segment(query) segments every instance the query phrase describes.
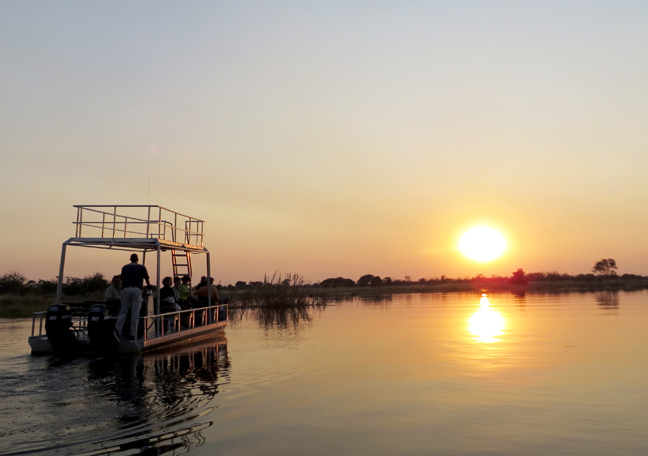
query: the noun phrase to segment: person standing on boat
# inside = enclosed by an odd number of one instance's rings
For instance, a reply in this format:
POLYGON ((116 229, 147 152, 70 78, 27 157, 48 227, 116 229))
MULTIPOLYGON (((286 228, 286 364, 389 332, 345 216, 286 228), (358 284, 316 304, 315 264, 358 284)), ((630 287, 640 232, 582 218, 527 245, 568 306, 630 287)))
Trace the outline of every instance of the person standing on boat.
POLYGON ((142 292, 144 280, 148 287, 150 284, 149 275, 145 266, 138 264, 139 259, 137 254, 133 254, 129 257, 131 262, 123 267, 121 272, 121 276, 123 287, 121 294, 121 302, 120 309, 115 328, 121 338, 123 335, 123 328, 127 318, 128 310, 131 309, 130 334, 130 338, 134 339, 137 332, 137 325, 142 299, 142 292))

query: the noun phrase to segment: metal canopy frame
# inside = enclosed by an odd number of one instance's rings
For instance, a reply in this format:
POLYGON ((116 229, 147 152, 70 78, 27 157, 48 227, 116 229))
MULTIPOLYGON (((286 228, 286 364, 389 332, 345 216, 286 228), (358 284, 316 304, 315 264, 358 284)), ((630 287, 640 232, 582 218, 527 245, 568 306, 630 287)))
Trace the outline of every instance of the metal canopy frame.
MULTIPOLYGON (((73 205, 78 210, 75 225, 75 236, 63 242, 56 295, 57 304, 61 299, 67 246, 142 252, 142 264, 145 264, 147 252, 156 251, 156 282, 157 290, 161 290, 161 253, 170 250, 193 253, 206 253, 207 284, 211 283, 210 253, 204 246, 204 221, 155 205, 73 205)), ((155 306, 155 315, 160 313, 160 304, 158 299, 155 306)), ((208 286, 208 305, 211 305, 211 286, 208 286)))

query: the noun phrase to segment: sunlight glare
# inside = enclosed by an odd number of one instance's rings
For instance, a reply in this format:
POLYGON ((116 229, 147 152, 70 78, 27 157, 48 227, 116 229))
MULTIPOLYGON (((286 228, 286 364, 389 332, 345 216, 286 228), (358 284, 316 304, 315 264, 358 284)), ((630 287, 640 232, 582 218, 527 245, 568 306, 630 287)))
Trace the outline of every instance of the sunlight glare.
POLYGON ((472 229, 463 234, 459 243, 459 249, 467 257, 477 261, 484 262, 497 258, 503 253, 506 247, 506 243, 503 236, 497 231, 491 228, 481 226, 472 229))
POLYGON ((490 303, 486 295, 482 294, 480 301, 480 309, 470 317, 468 330, 474 335, 476 340, 481 342, 490 343, 498 341, 496 337, 502 335, 505 325, 505 320, 498 312, 490 308, 490 303))

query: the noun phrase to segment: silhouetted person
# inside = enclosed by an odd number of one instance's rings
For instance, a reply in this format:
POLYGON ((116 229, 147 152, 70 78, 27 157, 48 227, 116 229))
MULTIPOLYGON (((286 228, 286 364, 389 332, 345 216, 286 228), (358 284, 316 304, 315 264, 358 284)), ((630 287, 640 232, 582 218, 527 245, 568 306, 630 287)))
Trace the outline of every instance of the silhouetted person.
MULTIPOLYGON (((165 313, 180 311, 181 309, 176 300, 176 290, 173 286, 173 279, 168 276, 163 279, 163 288, 159 291, 160 307, 160 312, 164 314, 165 313)), ((173 329, 175 317, 164 317, 167 324, 167 331, 169 332, 173 329)))
POLYGON ((177 276, 176 276, 174 277, 173 278, 173 285, 174 295, 176 303, 180 302, 179 301, 179 288, 181 285, 181 278, 177 276))
POLYGON ((185 310, 191 308, 190 299, 191 292, 190 285, 190 276, 186 275, 181 278, 181 283, 178 287, 178 303, 184 311, 185 310))
POLYGON ((219 295, 217 287, 213 283, 214 279, 210 277, 210 285, 208 288, 206 277, 205 280, 205 284, 201 287, 196 287, 194 294, 199 300, 201 307, 207 306, 209 294, 211 290, 211 303, 212 305, 220 303, 219 295))
POLYGON ((201 279, 199 283, 195 288, 195 291, 199 290, 201 288, 206 286, 207 284, 207 279, 205 276, 201 276, 201 279))
POLYGON ((173 279, 170 277, 165 277, 162 282, 163 286, 159 293, 161 314, 162 313, 174 312, 180 310, 175 297, 176 294, 174 288, 172 287, 173 283, 173 279))
POLYGON ((130 334, 130 338, 134 339, 137 332, 137 324, 142 298, 143 282, 150 286, 149 276, 145 266, 138 264, 139 259, 137 254, 132 254, 130 258, 131 262, 122 268, 121 276, 123 287, 121 295, 121 302, 119 314, 115 328, 120 336, 123 336, 123 328, 127 318, 128 310, 131 309, 130 334))
POLYGON ((105 291, 104 298, 108 307, 109 307, 111 315, 117 315, 121 298, 121 280, 119 275, 115 275, 112 279, 110 284, 105 291))

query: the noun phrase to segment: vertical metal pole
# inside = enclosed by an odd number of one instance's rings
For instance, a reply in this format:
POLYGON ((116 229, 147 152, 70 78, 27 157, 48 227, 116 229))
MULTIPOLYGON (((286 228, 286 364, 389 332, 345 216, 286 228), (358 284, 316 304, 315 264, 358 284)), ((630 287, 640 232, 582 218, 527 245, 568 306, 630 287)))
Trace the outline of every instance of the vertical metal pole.
POLYGON ((156 325, 156 336, 163 335, 163 322, 158 316, 160 313, 160 299, 161 281, 160 277, 161 269, 161 247, 158 243, 157 252, 157 269, 156 274, 157 276, 156 281, 157 293, 156 291, 155 307, 154 309, 156 325))
POLYGON ((112 238, 115 238, 116 226, 116 219, 117 215, 116 210, 117 209, 115 205, 113 208, 113 223, 112 238))
POLYGON ((209 319, 208 323, 211 323, 212 321, 210 309, 212 305, 212 291, 211 276, 210 255, 208 251, 206 253, 206 261, 207 275, 208 297, 208 306, 207 311, 209 314, 209 319))
POLYGON ((67 243, 63 243, 62 248, 61 258, 59 270, 59 274, 56 294, 55 301, 56 303, 60 302, 62 294, 63 279, 66 251, 67 243))
POLYGON ((151 206, 148 206, 147 222, 146 233, 146 238, 149 238, 150 230, 150 225, 151 219, 150 221, 151 213, 151 206))
POLYGON ((157 292, 158 297, 157 298, 155 306, 155 313, 156 315, 160 313, 160 296, 159 296, 161 288, 161 247, 162 246, 158 245, 157 250, 157 270, 156 272, 157 276, 156 280, 157 292))
POLYGON ((82 220, 83 216, 82 212, 83 208, 81 206, 78 211, 77 217, 78 221, 77 228, 78 228, 76 237, 81 237, 82 231, 82 220))

